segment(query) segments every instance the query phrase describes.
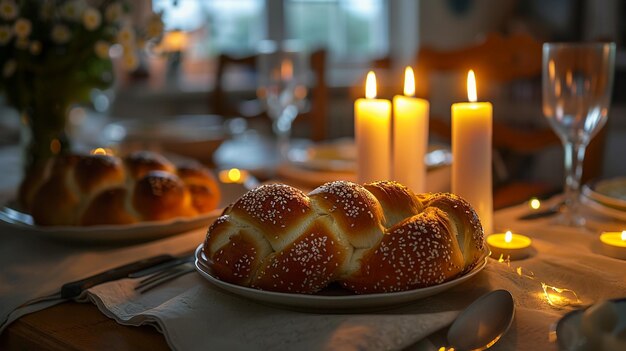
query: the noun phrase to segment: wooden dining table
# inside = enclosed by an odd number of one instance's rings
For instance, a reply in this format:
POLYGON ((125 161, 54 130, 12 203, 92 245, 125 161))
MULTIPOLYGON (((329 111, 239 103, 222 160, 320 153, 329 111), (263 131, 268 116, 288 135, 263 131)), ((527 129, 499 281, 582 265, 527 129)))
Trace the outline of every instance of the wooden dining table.
MULTIPOLYGON (((494 350, 515 349, 527 349, 534 346, 540 349, 557 349, 556 343, 549 341, 550 330, 549 325, 553 324, 567 312, 603 299, 626 296, 626 282, 623 275, 619 278, 620 273, 626 271, 626 262, 605 257, 598 250, 596 240, 597 228, 585 234, 554 224, 551 217, 528 221, 519 221, 519 216, 532 210, 525 204, 495 212, 496 229, 510 228, 530 236, 533 240, 534 254, 527 260, 511 262, 509 267, 495 259, 489 259, 486 269, 449 296, 463 296, 463 290, 478 285, 487 290, 501 288, 510 289, 516 300, 516 305, 519 309, 511 332, 494 346, 494 350), (515 267, 523 267, 523 272, 534 271, 538 279, 561 287, 572 288, 579 294, 580 302, 559 307, 550 307, 541 295, 539 281, 526 280, 517 282, 515 267), (580 274, 588 274, 587 279, 581 279, 580 274)), ((23 316, 12 323, 0 336, 0 350, 42 349, 61 350, 153 350, 170 349, 164 335, 151 325, 127 326, 118 323, 101 312, 95 304, 68 301, 23 316)), ((9 174, 2 179, 4 187, 0 187, 0 196, 11 196, 14 186, 16 174, 9 174)), ((5 232, 0 234, 0 244, 12 234, 5 232)), ((0 158, 12 153, 5 150, 0 150, 0 158)), ((191 242, 199 242, 197 235, 191 242)))

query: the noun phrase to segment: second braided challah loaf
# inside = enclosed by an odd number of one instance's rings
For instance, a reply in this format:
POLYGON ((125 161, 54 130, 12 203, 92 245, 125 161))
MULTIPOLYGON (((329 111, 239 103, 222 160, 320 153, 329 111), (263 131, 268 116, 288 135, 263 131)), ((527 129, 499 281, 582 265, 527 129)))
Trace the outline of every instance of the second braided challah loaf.
POLYGON ((485 254, 482 228, 475 212, 467 202, 452 194, 428 194, 416 195, 404 186, 394 182, 375 182, 363 186, 345 181, 326 183, 306 195, 299 190, 283 184, 265 185, 248 192, 226 210, 208 230, 203 249, 215 274, 224 281, 265 290, 298 293, 315 293, 335 281, 355 293, 375 293, 401 291, 438 284, 454 278, 474 267, 485 254))
POLYGON ((208 169, 198 163, 190 161, 175 165, 160 154, 144 151, 138 151, 122 157, 107 155, 80 155, 76 154, 57 156, 36 172, 27 175, 20 186, 19 195, 21 207, 30 214, 37 225, 125 225, 145 221, 166 220, 179 217, 191 217, 208 212, 218 207, 220 193, 217 181, 208 169))

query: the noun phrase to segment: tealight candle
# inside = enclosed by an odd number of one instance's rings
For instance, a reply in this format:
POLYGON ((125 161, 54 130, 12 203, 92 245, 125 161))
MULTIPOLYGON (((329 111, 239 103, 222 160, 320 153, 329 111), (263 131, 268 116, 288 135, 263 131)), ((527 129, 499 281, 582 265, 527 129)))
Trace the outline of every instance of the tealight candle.
POLYGON ((626 230, 620 232, 605 232, 600 235, 600 240, 602 243, 603 252, 605 255, 619 259, 626 260, 626 230))
POLYGON ((487 236, 487 242, 491 251, 491 256, 495 258, 503 257, 505 258, 508 256, 510 260, 515 260, 522 259, 530 255, 531 249, 531 240, 529 237, 519 234, 515 234, 508 230, 506 233, 498 233, 487 236))
POLYGON ((248 176, 248 172, 244 170, 240 170, 236 168, 225 170, 220 171, 218 177, 221 182, 227 184, 243 184, 246 180, 248 176))

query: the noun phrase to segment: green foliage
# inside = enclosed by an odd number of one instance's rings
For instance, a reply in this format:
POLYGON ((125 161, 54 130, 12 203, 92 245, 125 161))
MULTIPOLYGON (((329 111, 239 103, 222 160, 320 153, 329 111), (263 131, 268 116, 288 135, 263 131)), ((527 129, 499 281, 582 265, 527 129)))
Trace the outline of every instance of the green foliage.
POLYGON ((163 27, 159 15, 155 15, 145 26, 134 28, 130 20, 129 12, 131 4, 118 0, 87 1, 81 0, 0 0, 0 91, 5 94, 9 103, 20 111, 45 101, 67 105, 88 100, 90 91, 94 88, 105 88, 111 85, 113 80, 113 66, 107 51, 110 45, 118 44, 122 46, 124 55, 123 60, 131 70, 138 63, 137 54, 138 46, 150 37, 159 36, 163 27))

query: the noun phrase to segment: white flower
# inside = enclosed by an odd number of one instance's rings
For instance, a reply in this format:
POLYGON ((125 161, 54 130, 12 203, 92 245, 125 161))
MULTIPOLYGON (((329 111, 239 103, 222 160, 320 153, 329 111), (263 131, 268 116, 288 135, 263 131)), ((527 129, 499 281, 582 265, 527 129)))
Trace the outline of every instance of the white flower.
POLYGON ((82 1, 75 0, 73 1, 69 1, 64 4, 61 10, 62 17, 69 20, 78 20, 81 18, 85 5, 82 1))
POLYGON ((129 52, 131 53, 126 53, 123 57, 123 64, 126 69, 130 71, 134 70, 138 67, 139 63, 139 61, 138 56, 133 52, 129 52))
POLYGON ((67 43, 70 39, 71 34, 70 31, 67 26, 60 24, 56 24, 52 29, 51 36, 52 40, 56 43, 61 44, 67 43))
POLYGON ((101 22, 101 15, 99 11, 97 9, 93 8, 89 8, 84 11, 83 16, 83 24, 87 30, 94 30, 98 28, 100 26, 101 22))
POLYGON ((0 17, 1 17, 6 20, 11 20, 17 17, 18 11, 16 4, 11 0, 4 0, 0 1, 0 17))
POLYGON ((4 45, 8 43, 11 39, 13 34, 12 29, 12 27, 8 25, 0 25, 0 45, 4 45))
POLYGON ((32 55, 37 55, 41 52, 42 48, 42 45, 40 41, 32 41, 30 44, 30 48, 29 48, 32 55))
POLYGON ((117 41, 125 47, 133 45, 135 40, 135 33, 132 27, 128 25, 126 25, 118 32, 117 37, 117 41))
POLYGON ((108 22, 114 22, 118 21, 121 17, 123 13, 123 9, 121 5, 121 4, 116 2, 108 6, 105 10, 105 17, 108 22))
POLYGON ((2 71, 4 77, 7 78, 13 75, 16 70, 17 66, 17 64, 15 60, 10 60, 5 63, 5 64, 2 71))
POLYGON ((109 43, 105 42, 105 41, 100 40, 96 42, 94 46, 94 50, 96 54, 99 58, 105 59, 109 57, 109 51, 110 47, 109 43))
POLYGON ((23 18, 18 18, 20 19, 17 19, 14 25, 14 29, 15 35, 19 38, 26 38, 30 34, 32 30, 32 26, 31 22, 27 19, 23 18))

